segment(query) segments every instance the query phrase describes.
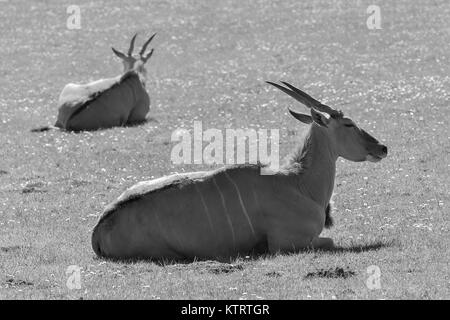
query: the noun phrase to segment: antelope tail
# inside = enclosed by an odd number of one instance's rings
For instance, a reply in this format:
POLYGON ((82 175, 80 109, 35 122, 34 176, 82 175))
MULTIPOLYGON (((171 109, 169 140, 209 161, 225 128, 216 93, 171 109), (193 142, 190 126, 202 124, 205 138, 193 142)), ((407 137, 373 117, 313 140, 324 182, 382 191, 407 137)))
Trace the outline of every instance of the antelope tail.
POLYGON ((325 219, 325 228, 329 229, 330 228, 333 226, 334 222, 333 223, 333 218, 331 216, 331 204, 329 203, 326 208, 325 213, 326 214, 325 219))

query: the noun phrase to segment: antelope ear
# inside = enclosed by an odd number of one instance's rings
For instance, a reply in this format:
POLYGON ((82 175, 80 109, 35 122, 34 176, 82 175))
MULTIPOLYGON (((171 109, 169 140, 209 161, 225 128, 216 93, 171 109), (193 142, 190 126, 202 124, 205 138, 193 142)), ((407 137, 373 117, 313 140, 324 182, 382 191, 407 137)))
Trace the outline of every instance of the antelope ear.
POLYGON ((154 50, 155 49, 152 49, 146 56, 141 59, 144 61, 145 64, 149 59, 153 54, 154 50))
POLYGON ((330 120, 329 119, 324 113, 318 111, 313 108, 311 108, 311 112, 312 120, 316 123, 324 127, 327 127, 330 120))
POLYGON ((313 119, 308 115, 300 113, 298 113, 290 109, 289 110, 290 114, 298 120, 302 122, 302 123, 309 124, 313 122, 313 119))
POLYGON ((125 54, 124 54, 121 52, 112 47, 113 48, 111 48, 115 55, 122 59, 125 59, 126 58, 125 54))

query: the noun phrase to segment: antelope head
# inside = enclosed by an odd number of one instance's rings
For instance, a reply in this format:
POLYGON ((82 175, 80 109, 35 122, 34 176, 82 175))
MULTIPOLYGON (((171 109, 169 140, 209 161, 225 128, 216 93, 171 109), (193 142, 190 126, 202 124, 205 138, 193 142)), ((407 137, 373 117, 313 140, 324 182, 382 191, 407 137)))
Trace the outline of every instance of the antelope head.
POLYGON ((298 89, 286 82, 282 82, 286 87, 271 82, 267 82, 289 95, 309 108, 310 108, 310 115, 302 114, 290 109, 289 112, 298 120, 304 123, 308 124, 312 123, 321 127, 328 135, 337 155, 342 157, 348 160, 357 162, 364 161, 378 162, 387 156, 387 147, 379 142, 368 133, 356 125, 354 121, 347 117, 340 111, 335 110, 328 106, 321 103, 302 91, 298 89))
POLYGON ((131 40, 127 55, 119 51, 112 47, 112 51, 121 59, 124 67, 124 72, 131 70, 135 70, 146 75, 145 63, 147 62, 152 55, 155 49, 151 49, 146 55, 145 52, 148 45, 152 40, 155 37, 156 33, 155 33, 145 42, 139 53, 139 56, 133 56, 134 45, 137 35, 136 33, 131 40))

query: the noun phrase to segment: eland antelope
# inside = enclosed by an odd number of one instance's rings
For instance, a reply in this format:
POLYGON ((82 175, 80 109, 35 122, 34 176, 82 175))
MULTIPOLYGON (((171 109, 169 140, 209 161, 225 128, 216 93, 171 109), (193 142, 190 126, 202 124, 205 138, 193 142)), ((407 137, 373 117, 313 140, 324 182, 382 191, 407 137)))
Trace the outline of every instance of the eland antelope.
POLYGON ((103 79, 85 84, 67 84, 62 91, 59 98, 59 107, 57 120, 54 126, 72 131, 93 130, 140 123, 145 121, 149 112, 150 99, 145 87, 146 75, 145 64, 152 55, 153 49, 145 55, 146 48, 155 35, 151 36, 144 44, 137 57, 133 56, 134 45, 137 34, 131 40, 127 55, 113 48, 113 53, 121 59, 124 67, 123 74, 113 78, 103 79))
POLYGON ((211 171, 176 174, 136 184, 126 191, 114 202, 106 208, 95 227, 92 236, 92 248, 98 256, 114 259, 204 259, 214 259, 221 260, 251 253, 295 252, 304 249, 328 249, 334 246, 332 239, 319 237, 324 227, 331 226, 329 202, 333 191, 337 157, 357 162, 366 160, 377 162, 387 156, 387 147, 380 143, 341 112, 322 104, 290 84, 283 82, 284 86, 268 82, 310 108, 310 115, 302 114, 290 109, 290 113, 299 121, 310 125, 303 144, 283 167, 268 174, 261 175, 261 170, 273 170, 261 165, 241 165, 226 167, 211 171))

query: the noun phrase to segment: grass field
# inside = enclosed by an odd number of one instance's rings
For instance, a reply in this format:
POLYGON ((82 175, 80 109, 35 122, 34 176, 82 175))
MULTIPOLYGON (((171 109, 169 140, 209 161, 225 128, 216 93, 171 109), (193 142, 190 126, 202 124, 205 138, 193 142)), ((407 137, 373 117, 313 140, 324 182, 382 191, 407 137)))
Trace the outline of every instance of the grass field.
POLYGON ((0 299, 355 299, 450 299, 449 149, 450 63, 450 3, 446 0, 421 1, 400 0, 268 1, 207 0, 191 1, 95 1, 26 1, 4 0, 0 5, 0 299), (353 163, 338 159, 335 193, 335 227, 323 233, 333 238, 340 249, 333 252, 311 252, 236 260, 231 264, 212 262, 160 265, 144 262, 130 264, 107 262, 95 258, 90 243, 91 231, 104 207, 128 187, 139 181, 178 172, 211 168, 203 165, 175 165, 170 162, 171 134, 177 128, 192 129, 194 120, 202 120, 204 128, 280 128, 280 154, 285 156, 296 146, 305 128, 286 113, 286 106, 297 106, 291 99, 263 82, 281 80, 291 82, 327 104, 342 110, 389 147, 389 157, 378 163, 353 163), (57 131, 30 133, 31 128, 55 123, 58 96, 64 84, 115 76, 123 69, 109 47, 125 50, 132 34, 138 30, 142 37, 158 32, 153 44, 156 50, 150 62, 147 88, 152 100, 151 108, 153 120, 142 126, 76 134, 57 131), (382 30, 368 30, 366 9, 373 3, 381 8, 382 30), (66 7, 77 3, 81 9, 81 29, 68 30, 66 7), (68 290, 66 270, 71 264, 81 267, 81 290, 68 290), (369 289, 367 267, 379 266, 381 289, 369 289))

